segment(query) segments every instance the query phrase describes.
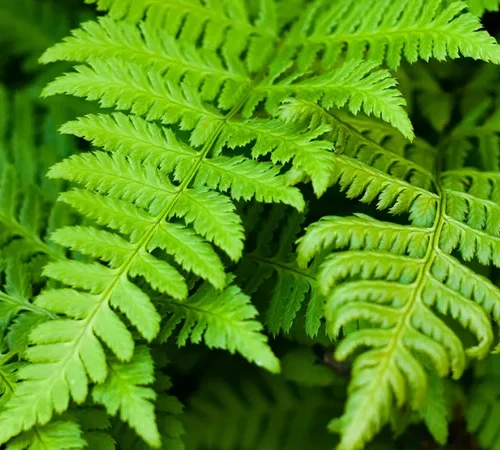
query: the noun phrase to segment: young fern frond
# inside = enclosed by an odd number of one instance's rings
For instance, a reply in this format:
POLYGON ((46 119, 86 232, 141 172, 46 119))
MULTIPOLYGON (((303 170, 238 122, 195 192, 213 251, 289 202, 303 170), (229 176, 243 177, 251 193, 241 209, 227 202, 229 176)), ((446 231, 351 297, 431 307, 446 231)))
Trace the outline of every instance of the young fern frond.
MULTIPOLYGON (((413 225, 400 225, 380 221, 361 215, 350 217, 326 217, 310 227, 298 246, 299 262, 304 267, 316 254, 322 258, 328 253, 320 268, 318 281, 326 298, 325 315, 328 333, 335 338, 344 327, 359 319, 372 325, 347 334, 336 349, 336 358, 342 360, 351 357, 364 346, 373 348, 355 357, 349 397, 344 414, 335 426, 341 433, 340 450, 359 450, 388 420, 393 405, 401 406, 406 403, 416 410, 422 404, 427 388, 427 371, 433 371, 443 377, 451 373, 454 378, 460 377, 466 366, 467 357, 482 358, 488 354, 493 340, 492 319, 498 323, 500 319, 500 289, 456 258, 451 252, 457 251, 465 262, 475 258, 482 264, 500 266, 500 246, 499 228, 500 214, 499 179, 497 174, 465 169, 441 172, 435 181, 438 191, 418 216, 420 197, 405 197, 396 213, 412 211, 413 225), (477 345, 465 349, 461 339, 438 315, 448 315, 477 338, 477 345)), ((381 187, 373 179, 357 179, 359 192, 370 186, 375 194, 381 187)), ((392 187, 392 199, 402 192, 396 187, 392 187)), ((391 202, 379 203, 379 209, 387 209, 391 202)))

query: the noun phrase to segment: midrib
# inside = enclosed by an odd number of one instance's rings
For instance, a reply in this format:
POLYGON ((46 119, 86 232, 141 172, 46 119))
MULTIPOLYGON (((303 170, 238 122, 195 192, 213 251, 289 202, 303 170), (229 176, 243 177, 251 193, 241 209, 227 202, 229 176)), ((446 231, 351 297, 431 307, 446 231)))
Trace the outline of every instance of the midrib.
POLYGON ((353 41, 367 40, 384 39, 388 36, 399 37, 408 37, 408 35, 421 35, 425 33, 427 34, 431 33, 437 35, 451 35, 456 37, 456 35, 441 29, 431 28, 432 24, 428 24, 428 26, 423 28, 404 28, 393 30, 379 30, 376 32, 366 32, 343 34, 334 34, 326 36, 324 35, 314 36, 310 36, 306 39, 311 42, 322 43, 349 43, 353 41))

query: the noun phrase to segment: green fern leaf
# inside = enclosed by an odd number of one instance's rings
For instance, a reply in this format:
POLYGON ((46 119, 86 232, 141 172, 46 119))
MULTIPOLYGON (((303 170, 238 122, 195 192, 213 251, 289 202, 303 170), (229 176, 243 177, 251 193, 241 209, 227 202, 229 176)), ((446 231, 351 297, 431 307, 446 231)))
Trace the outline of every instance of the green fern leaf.
POLYGON ((487 11, 498 11, 500 4, 499 0, 467 0, 469 7, 470 11, 478 16, 483 15, 487 11))
POLYGON ((203 339, 208 347, 226 349, 232 353, 238 352, 248 360, 272 372, 280 372, 279 362, 267 345, 267 338, 261 334, 262 325, 255 320, 258 311, 252 306, 249 299, 236 285, 231 285, 229 280, 228 286, 221 292, 206 284, 193 295, 183 302, 168 301, 168 310, 171 314, 160 333, 161 341, 169 338, 180 323, 184 322, 178 334, 177 343, 183 346, 189 339, 194 343, 198 343, 203 339))
POLYGON ((114 359, 109 360, 109 373, 106 380, 93 388, 92 397, 96 403, 104 405, 109 415, 119 415, 121 420, 128 423, 151 447, 160 447, 161 443, 159 431, 156 426, 154 407, 155 393, 151 388, 144 386, 152 383, 154 379, 154 372, 153 361, 147 347, 137 347, 133 357, 129 362, 123 363, 114 359))
MULTIPOLYGON (((384 225, 361 215, 340 225, 340 247, 349 245, 363 253, 366 234, 370 253, 385 252, 388 267, 404 260, 410 274, 424 280, 419 260, 431 261, 426 252, 417 252, 419 244, 433 250, 439 244, 437 229, 450 241, 442 251, 448 254, 462 241, 461 251, 465 260, 477 255, 482 262, 491 260, 490 244, 495 206, 491 193, 469 192, 469 179, 436 179, 421 154, 400 137, 413 138, 413 130, 391 73, 376 67, 385 60, 394 68, 404 52, 407 59, 457 57, 459 53, 484 60, 498 61, 498 47, 459 2, 444 8, 438 0, 408 6, 408 13, 384 0, 377 10, 363 0, 365 14, 355 14, 359 6, 341 12, 339 2, 294 3, 295 11, 286 12, 282 1, 204 0, 88 0, 110 15, 85 25, 43 55, 42 62, 72 61, 82 65, 57 79, 46 88, 43 95, 68 94, 97 102, 110 113, 87 115, 64 125, 62 131, 85 139, 101 149, 69 158, 51 167, 50 177, 79 185, 59 198, 86 218, 75 227, 62 226, 52 235, 55 242, 71 251, 71 261, 54 254, 44 273, 52 279, 32 304, 59 317, 36 327, 22 348, 28 363, 18 371, 19 384, 0 414, 0 442, 48 422, 72 403, 83 404, 91 390, 110 412, 120 414, 149 444, 160 445, 148 386, 153 377, 136 378, 135 340, 151 341, 159 334, 161 317, 152 302, 169 314, 161 336, 166 337, 182 322, 177 343, 205 341, 208 346, 229 349, 274 372, 280 368, 256 319, 257 311, 226 273, 226 260, 237 262, 244 252, 243 224, 233 202, 241 199, 286 204, 303 211, 305 200, 293 184, 310 181, 317 197, 329 187, 338 182, 351 198, 360 198, 394 214, 409 213, 412 226, 384 225), (368 134, 361 123, 341 118, 340 108, 380 118, 400 131, 396 152, 385 146, 383 130, 368 134), (309 120, 284 120, 284 107, 307 103, 320 111, 309 120), (134 374, 127 382, 146 396, 123 397, 117 374, 134 374), (445 186, 452 207, 445 225, 440 186, 445 186), (339 38, 335 19, 347 15, 347 39, 339 38), (484 212, 470 197, 485 194, 489 210, 484 212), (402 42, 397 33, 414 30, 415 39, 402 42), (383 231, 400 233, 399 241, 384 240, 383 231), (439 44, 432 33, 449 33, 449 40, 439 44), (346 154, 331 144, 346 141, 346 154), (463 226, 476 227, 474 243, 470 235, 463 226), (147 414, 133 414, 137 403, 147 414), (463 217, 464 203, 474 214, 463 217), (420 33, 420 24, 428 22, 432 26, 420 33), (401 14, 400 24, 390 22, 401 14), (133 336, 128 323, 138 331, 133 336)), ((497 307, 465 290, 458 306, 452 304, 450 291, 460 290, 443 267, 453 262, 453 271, 468 281, 477 275, 447 255, 446 264, 428 252, 443 265, 436 269, 436 293, 429 302, 457 317, 477 335, 484 325, 491 332, 489 318, 470 305, 472 298, 481 302, 489 313, 497 307)), ((287 278, 276 291, 291 292, 291 303, 275 303, 271 321, 275 329, 289 327, 315 279, 289 261, 290 248, 281 248, 275 262, 287 260, 287 278)), ((9 200, 16 195, 5 181, 0 192, 12 233, 5 238, 16 242, 40 233, 41 228, 24 233, 19 207, 9 200)), ((345 317, 379 320, 386 327, 398 322, 397 313, 384 310, 385 305, 369 305, 359 315, 346 307, 345 317)), ((441 330, 447 349, 457 355, 451 364, 457 374, 463 369, 463 349, 439 323, 429 319, 428 335, 441 330)), ((321 318, 322 296, 311 297, 308 329, 313 335, 321 318)), ((469 354, 481 357, 493 339, 489 331, 469 354)), ((410 366, 419 372, 423 363, 401 350, 410 366)), ((343 327, 342 319, 332 325, 330 299, 326 309, 330 330, 343 327)), ((400 280, 395 297, 402 297, 409 279, 400 280)), ((431 361, 446 360, 430 343, 431 361)), ((408 343, 420 351, 423 342, 411 335, 408 343)), ((320 274, 320 282, 329 281, 327 261, 320 274)), ((28 202, 23 210, 36 215, 37 209, 28 202)), ((368 255, 365 264, 373 266, 376 255, 368 255)), ((419 378, 411 386, 422 393, 419 378)), ((494 287, 484 284, 482 288, 497 294, 494 287)), ((315 245, 309 245, 309 257, 316 253, 315 245)), ((38 246, 30 254, 47 252, 38 246)), ((39 227, 46 218, 31 221, 39 227)), ((284 243, 294 234, 289 228, 284 243)), ((389 392, 388 382, 379 384, 389 392)), ((378 293, 377 285, 366 288, 378 293)))
POLYGON ((431 434, 436 442, 442 445, 445 445, 448 439, 448 428, 450 420, 450 408, 449 408, 443 381, 435 376, 431 376, 429 379, 429 387, 427 393, 420 409, 419 414, 425 423, 431 434))
MULTIPOLYGON (((353 368, 353 379, 345 412, 338 424, 341 434, 340 450, 353 450, 362 448, 389 418, 389 414, 394 405, 408 404, 417 410, 426 396, 428 370, 444 376, 451 372, 455 378, 459 378, 466 366, 466 357, 482 358, 489 352, 493 337, 490 316, 498 323, 500 307, 500 290, 487 279, 476 273, 450 254, 456 249, 466 262, 475 257, 482 264, 500 264, 497 257, 498 235, 498 195, 495 187, 498 182, 495 174, 464 169, 459 171, 444 171, 434 181, 440 185, 432 211, 423 216, 413 215, 415 225, 400 225, 380 221, 364 216, 324 218, 309 228, 305 237, 301 238, 298 250, 300 265, 305 266, 315 254, 321 258, 333 250, 349 249, 331 253, 323 262, 317 279, 327 297, 325 312, 328 332, 334 337, 350 323, 359 319, 373 325, 347 334, 336 351, 336 359, 344 360, 362 346, 374 347, 356 358, 353 368), (476 337, 478 344, 466 349, 456 334, 437 314, 449 315, 476 337)), ((414 199, 404 203, 398 212, 411 210, 419 200, 414 199)), ((374 183, 375 194, 381 186, 374 183)), ((395 197, 401 191, 393 188, 395 197)), ((379 203, 379 208, 388 207, 379 203)))
MULTIPOLYGON (((293 212, 289 213, 285 208, 277 206, 272 208, 262 221, 262 225, 253 230, 255 234, 256 246, 253 250, 248 249, 239 265, 237 273, 239 281, 247 294, 261 297, 259 289, 267 280, 275 276, 271 283, 264 286, 271 291, 269 304, 262 305, 266 310, 266 325, 271 332, 276 334, 280 331, 289 332, 296 316, 306 298, 308 302, 306 316, 306 332, 312 337, 316 336, 321 325, 323 301, 315 276, 314 269, 304 270, 298 267, 292 249, 304 218, 302 214, 293 212), (274 246, 272 241, 279 241, 279 245, 274 246)), ((253 215, 263 217, 262 213, 250 208, 248 212, 248 217, 253 215)))
POLYGON ((191 398, 185 415, 186 445, 188 449, 193 450, 216 447, 224 450, 249 449, 276 450, 281 449, 294 450, 309 447, 320 450, 331 448, 330 436, 325 431, 325 420, 329 411, 328 403, 325 403, 324 391, 318 388, 303 388, 296 389, 282 379, 276 377, 262 379, 258 377, 250 379, 242 379, 236 388, 217 379, 205 383, 191 398))
POLYGON ((500 438, 497 425, 499 405, 500 393, 497 380, 500 373, 499 355, 491 355, 484 361, 477 363, 475 369, 475 377, 474 384, 468 395, 467 409, 465 414, 465 418, 467 423, 467 430, 475 435, 480 446, 485 449, 495 449, 499 446, 500 438))
POLYGON ((357 59, 368 49, 367 59, 380 62, 385 61, 390 68, 394 69, 400 66, 402 55, 411 63, 421 59, 427 60, 434 58, 441 60, 463 56, 496 63, 500 63, 500 50, 495 39, 482 30, 478 17, 463 11, 467 6, 465 2, 457 1, 445 6, 441 0, 416 0, 390 1, 352 0, 332 3, 324 0, 315 3, 316 16, 304 46, 302 58, 306 60, 312 59, 310 55, 322 50, 326 52, 326 57, 322 60, 325 66, 336 62, 341 54, 345 53, 347 58, 357 59))
POLYGON ((48 448, 56 450, 65 450, 69 448, 76 449, 85 448, 87 445, 86 441, 81 437, 81 431, 76 423, 68 421, 55 421, 47 425, 41 426, 22 434, 10 441, 6 448, 9 450, 43 450, 48 448))
POLYGON ((73 417, 80 426, 83 432, 83 438, 85 439, 88 448, 103 450, 116 450, 116 443, 110 433, 111 424, 105 410, 95 407, 72 408, 66 415, 73 417))

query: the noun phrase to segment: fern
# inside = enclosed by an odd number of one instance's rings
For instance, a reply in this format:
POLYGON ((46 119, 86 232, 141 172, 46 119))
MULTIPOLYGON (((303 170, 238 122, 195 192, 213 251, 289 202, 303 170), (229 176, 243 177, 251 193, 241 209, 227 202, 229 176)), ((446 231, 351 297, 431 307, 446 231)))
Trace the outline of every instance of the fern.
POLYGON ((413 224, 408 226, 379 221, 362 215, 350 217, 326 217, 309 228, 299 245, 300 264, 304 266, 315 255, 325 251, 349 249, 329 255, 320 267, 319 282, 327 298, 325 312, 329 333, 336 337, 343 326, 354 320, 366 320, 374 326, 348 334, 336 351, 337 358, 343 360, 364 345, 374 348, 356 359, 348 403, 340 427, 342 435, 341 449, 358 449, 386 422, 393 403, 400 406, 407 402, 414 408, 418 408, 426 393, 426 370, 435 370, 441 377, 450 373, 458 379, 466 367, 466 356, 481 358, 487 354, 494 339, 489 316, 498 322, 500 291, 491 282, 462 263, 452 253, 456 248, 465 262, 476 257, 481 264, 498 264, 497 241, 498 199, 495 186, 498 182, 495 172, 478 172, 471 169, 442 171, 435 179, 438 192, 399 187, 399 183, 382 184, 376 177, 343 174, 351 196, 378 201, 377 207, 397 214, 408 211, 413 224), (475 336, 478 344, 466 349, 453 330, 437 314, 449 315, 475 336))
POLYGON ((303 52, 303 59, 310 59, 312 54, 322 50, 327 54, 322 64, 333 64, 347 47, 347 58, 360 58, 367 49, 367 58, 376 61, 385 61, 390 68, 395 69, 401 64, 402 55, 411 63, 421 59, 428 60, 432 57, 442 61, 447 58, 470 57, 498 63, 500 56, 495 40, 484 31, 478 31, 481 26, 479 20, 473 15, 464 11, 467 7, 466 3, 459 1, 449 2, 448 6, 440 0, 383 1, 375 2, 369 0, 359 1, 352 0, 343 2, 335 2, 319 1, 315 3, 316 20, 311 27, 303 52))
POLYGON ((498 432, 498 428, 496 424, 498 419, 498 408, 499 396, 497 380, 498 374, 498 356, 495 355, 477 364, 475 372, 475 384, 469 393, 469 402, 466 414, 466 418, 468 430, 477 436, 482 449, 494 449, 498 447, 500 439, 498 432))
POLYGON ((170 315, 160 333, 160 339, 164 341, 169 338, 180 322, 184 321, 177 338, 178 345, 185 345, 188 339, 195 343, 200 342, 202 337, 208 347, 228 349, 233 354, 236 350, 248 360, 273 372, 279 372, 279 362, 267 346, 266 340, 260 332, 262 328, 261 324, 253 319, 257 314, 248 297, 235 286, 230 284, 230 279, 227 286, 221 293, 205 283, 197 292, 182 302, 170 301, 166 309, 170 315))
POLYGON ((282 380, 271 378, 261 380, 242 380, 236 389, 218 380, 206 383, 190 401, 185 419, 187 449, 191 450, 216 447, 222 450, 243 449, 300 449, 307 445, 316 449, 331 448, 328 441, 328 436, 323 433, 325 420, 330 409, 320 388, 301 388, 297 390, 282 380))
MULTIPOLYGON (((273 286, 270 297, 269 305, 262 306, 267 308, 266 317, 266 323, 270 331, 276 334, 282 329, 285 333, 289 331, 297 314, 307 297, 306 332, 311 336, 316 336, 321 325, 323 300, 319 294, 319 289, 317 285, 314 270, 302 270, 297 266, 292 249, 304 218, 303 214, 292 212, 287 214, 287 209, 280 207, 273 207, 260 227, 247 223, 245 229, 255 234, 257 243, 254 249, 248 250, 238 268, 239 278, 246 292, 250 294, 255 294, 266 280, 276 276, 271 282, 273 286), (272 242, 279 239, 279 245, 274 247, 272 242)), ((251 207, 247 212, 248 219, 262 217, 262 212, 251 207)))
MULTIPOLYGON (((74 287, 89 290, 88 294, 66 289, 46 291, 37 299, 37 304, 69 318, 40 327, 31 336, 38 345, 29 351, 31 362, 40 364, 46 360, 44 349, 58 348, 68 356, 62 359, 59 353, 49 364, 53 375, 40 380, 33 378, 38 364, 32 364, 23 377, 28 379, 19 389, 4 416, 8 424, 0 434, 0 442, 37 422, 45 423, 52 415, 41 411, 62 411, 67 407, 69 398, 59 403, 55 389, 71 389, 64 380, 73 363, 81 379, 101 383, 107 375, 107 365, 97 335, 123 360, 129 360, 133 353, 133 338, 111 307, 118 308, 148 341, 158 334, 160 318, 148 297, 129 277, 142 276, 153 287, 179 300, 187 296, 187 287, 179 270, 164 259, 151 255, 154 249, 164 250, 181 267, 207 280, 218 289, 224 288, 226 278, 221 260, 204 238, 221 248, 234 261, 241 256, 243 236, 237 225, 240 221, 229 199, 215 190, 226 191, 235 199, 255 197, 261 201, 282 201, 302 210, 303 201, 298 191, 282 183, 276 167, 241 157, 221 156, 222 147, 234 148, 253 142, 253 158, 271 153, 273 163, 292 161, 312 177, 321 177, 316 184, 318 194, 324 191, 324 176, 316 173, 320 164, 307 162, 306 156, 316 155, 323 162, 331 145, 316 138, 327 130, 323 127, 311 131, 273 119, 257 119, 249 117, 262 99, 266 99, 266 110, 271 113, 280 101, 289 95, 310 96, 313 88, 322 92, 320 101, 324 106, 349 104, 353 112, 360 108, 400 125, 406 134, 411 135, 408 120, 401 107, 402 103, 385 72, 368 73, 374 66, 370 63, 351 63, 329 76, 314 76, 296 83, 289 77, 273 84, 286 63, 277 55, 268 75, 264 70, 254 78, 255 68, 250 60, 240 66, 250 81, 240 84, 236 97, 220 86, 212 97, 218 97, 218 103, 209 104, 196 83, 188 78, 192 67, 181 64, 182 84, 174 83, 180 71, 155 67, 155 60, 132 62, 115 53, 111 58, 100 50, 76 57, 87 64, 53 82, 45 91, 45 95, 65 92, 100 101, 101 106, 129 110, 134 114, 91 115, 65 125, 63 131, 84 137, 112 154, 98 153, 73 157, 51 168, 50 176, 77 182, 86 189, 67 192, 62 199, 96 222, 119 232, 122 236, 94 227, 61 228, 52 236, 56 242, 83 254, 109 262, 110 266, 60 261, 48 266, 45 273, 74 287), (164 125, 175 124, 190 132, 189 144, 181 141, 164 125), (353 85, 348 95, 339 97, 338 90, 344 85, 353 85), (92 346, 98 356, 84 356, 86 346, 92 346), (34 406, 29 412, 23 406, 29 397, 34 406), (78 277, 67 276, 80 267, 78 277), (184 225, 172 220, 176 216, 183 219, 184 225), (73 171, 76 164, 83 170, 73 171)), ((241 49, 226 36, 225 42, 218 41, 219 30, 207 24, 205 42, 219 42, 225 49, 219 65, 234 66, 241 49)), ((43 60, 74 59, 70 40, 46 53, 43 60)), ((70 395, 79 403, 87 397, 86 382, 70 395)), ((179 46, 193 44, 201 30, 188 39, 178 39, 179 46)), ((194 32, 193 23, 185 19, 182 33, 194 32)), ((270 361, 263 347, 259 360, 270 361)), ((145 21, 143 27, 154 26, 153 22, 145 21)), ((201 9, 213 15, 208 6, 201 9)), ((155 51, 164 57, 161 47, 155 51)), ((106 21, 99 24, 106 29, 106 21)))
POLYGON ((46 449, 48 444, 53 450, 63 450, 69 448, 85 448, 86 442, 82 439, 73 437, 80 432, 75 423, 63 421, 55 421, 30 432, 22 435, 12 440, 7 447, 10 450, 24 450, 26 449, 33 450, 46 449))
MULTIPOLYGON (((156 414, 158 418, 158 430, 161 436, 162 442, 162 448, 177 450, 184 450, 184 444, 182 438, 184 431, 183 423, 180 420, 183 410, 183 405, 174 397, 168 394, 168 392, 172 386, 170 378, 163 373, 163 369, 169 368, 168 361, 162 356, 155 355, 155 364, 156 368, 154 389, 157 394, 156 403, 156 414)), ((112 431, 118 446, 123 449, 145 450, 150 448, 130 427, 121 422, 115 422, 112 431)))
POLYGON ((423 421, 436 442, 445 445, 451 412, 443 376, 461 377, 470 360, 490 353, 500 315, 500 294, 492 267, 500 267, 500 212, 496 89, 497 71, 479 69, 472 80, 464 75, 474 62, 429 66, 425 61, 465 58, 500 64, 500 51, 496 40, 480 27, 479 15, 498 8, 496 0, 445 1, 439 0, 86 0, 103 14, 85 22, 40 57, 42 64, 59 63, 42 72, 32 66, 29 80, 12 55, 30 62, 76 19, 93 17, 73 3, 67 9, 45 2, 6 0, 0 7, 0 43, 9 48, 0 62, 28 88, 14 95, 0 90, 0 251, 5 260, 0 297, 0 444, 12 448, 175 448, 221 448, 330 448, 334 441, 325 436, 327 420, 340 414, 345 378, 351 379, 344 414, 329 426, 340 434, 338 450, 362 450, 387 423, 396 435, 413 432, 409 424, 423 421), (248 379, 248 366, 218 366, 218 354, 188 343, 225 350, 275 374, 248 379), (223 382, 209 383, 197 376, 209 369, 244 381, 238 388, 223 382), (180 400, 187 399, 187 413, 180 423, 181 403, 170 392, 170 374, 180 400), (41 101, 32 97, 49 77, 41 101), (61 121, 63 138, 54 138, 53 129, 61 121), (308 347, 325 346, 318 359, 308 347), (75 69, 60 76, 60 69, 72 64, 75 69), (164 354, 177 361, 166 367, 164 354))
POLYGON ((496 0, 468 0, 467 2, 472 13, 473 13, 479 16, 483 14, 484 12, 489 11, 498 11, 499 7, 499 2, 496 0))

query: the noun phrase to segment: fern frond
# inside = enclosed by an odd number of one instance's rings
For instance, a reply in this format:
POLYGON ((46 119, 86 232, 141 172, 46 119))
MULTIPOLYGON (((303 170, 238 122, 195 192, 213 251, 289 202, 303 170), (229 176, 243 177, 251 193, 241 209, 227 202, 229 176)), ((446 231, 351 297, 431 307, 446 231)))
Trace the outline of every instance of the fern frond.
POLYGON ((310 226, 299 244, 299 263, 304 267, 316 254, 321 258, 334 250, 321 264, 318 282, 327 298, 325 310, 328 331, 334 338, 353 321, 363 321, 371 325, 347 334, 336 349, 336 359, 345 360, 362 347, 373 347, 355 359, 349 397, 344 414, 337 425, 341 433, 340 450, 359 450, 389 419, 389 414, 394 405, 400 406, 408 402, 413 409, 419 409, 427 390, 427 370, 444 377, 451 372, 454 378, 459 378, 466 366, 466 357, 482 358, 489 352, 493 339, 491 318, 498 323, 500 316, 500 290, 484 277, 479 275, 450 254, 456 249, 465 261, 476 258, 483 264, 500 265, 497 257, 499 204, 495 174, 465 170, 442 172, 439 178, 438 198, 425 221, 414 219, 417 224, 409 226, 383 222, 361 215, 353 217, 327 217, 310 226), (465 349, 461 340, 439 315, 449 315, 477 339, 477 345, 465 349))
POLYGON ((6 448, 9 450, 41 450, 49 448, 56 450, 65 450, 69 448, 76 449, 86 448, 87 443, 82 437, 82 433, 78 425, 74 422, 61 420, 56 420, 46 425, 37 427, 20 435, 10 441, 6 448))
POLYGON ((154 373, 153 360, 147 347, 142 346, 135 349, 134 355, 130 361, 123 363, 114 358, 109 360, 109 371, 108 376, 104 382, 95 386, 92 392, 93 401, 104 406, 108 413, 113 416, 119 414, 121 420, 127 423, 152 447, 160 447, 161 443, 160 435, 156 425, 154 402, 157 394, 149 387, 144 387, 154 382, 154 373))
MULTIPOLYGON (((288 333, 303 302, 307 299, 306 326, 306 332, 313 337, 317 334, 321 324, 323 304, 324 300, 320 294, 313 269, 304 270, 298 267, 292 249, 304 218, 302 214, 294 212, 288 213, 285 208, 277 206, 271 209, 265 220, 261 221, 262 225, 253 230, 256 235, 256 243, 255 248, 246 251, 238 268, 238 278, 246 293, 260 297, 259 289, 268 279, 273 278, 272 282, 265 285, 271 292, 269 302, 262 305, 266 310, 266 323, 269 330, 275 334, 282 330, 288 333), (279 244, 276 246, 272 243, 279 240, 279 244)), ((249 214, 259 214, 250 207, 249 214)))
POLYGON ((479 162, 479 167, 484 170, 488 170, 495 171, 500 169, 500 110, 495 106, 493 106, 491 101, 487 100, 480 103, 462 118, 461 122, 454 128, 447 139, 441 144, 445 151, 445 156, 447 160, 447 166, 451 168, 462 168, 465 162, 474 152, 478 152, 479 162))
POLYGON ((86 407, 74 408, 64 415, 70 417, 73 419, 79 424, 82 430, 84 438, 88 448, 93 448, 105 450, 116 450, 116 443, 110 433, 111 424, 105 410, 101 408, 93 406, 86 407))
POLYGON ((499 417, 499 413, 500 391, 498 387, 498 377, 500 373, 499 355, 491 355, 484 361, 477 363, 475 373, 475 378, 473 386, 468 394, 468 400, 465 418, 467 423, 467 430, 475 435, 480 446, 485 449, 489 450, 493 450, 497 448, 500 442, 500 436, 497 425, 499 417))
MULTIPOLYGON (((152 302, 161 305, 157 292, 165 294, 164 307, 170 313, 163 336, 183 321, 177 343, 204 341, 210 347, 227 348, 274 372, 280 368, 255 317, 256 310, 225 273, 224 257, 237 261, 242 255, 244 238, 241 220, 231 201, 239 199, 288 204, 301 211, 306 204, 299 191, 289 184, 310 180, 317 197, 337 181, 355 197, 380 201, 380 207, 396 214, 409 212, 414 225, 401 234, 403 240, 430 244, 432 232, 425 231, 414 238, 415 229, 432 226, 440 196, 429 170, 417 170, 422 161, 402 162, 407 155, 384 150, 381 135, 370 137, 377 149, 372 159, 367 146, 355 144, 351 158, 333 153, 329 137, 338 132, 339 123, 326 120, 314 126, 297 121, 285 121, 275 116, 286 101, 308 101, 332 116, 340 108, 381 118, 412 140, 413 130, 391 73, 376 68, 377 61, 352 58, 341 64, 331 64, 329 50, 313 65, 324 43, 311 50, 310 29, 317 26, 315 14, 282 14, 283 3, 267 0, 257 3, 240 1, 156 0, 89 0, 111 16, 85 25, 63 43, 46 52, 41 61, 75 61, 82 65, 51 83, 43 95, 68 94, 98 102, 101 107, 113 109, 107 114, 86 116, 66 124, 61 131, 81 137, 103 150, 71 157, 51 168, 50 176, 80 185, 60 197, 88 220, 76 227, 62 227, 52 235, 55 242, 73 251, 79 261, 57 260, 46 267, 44 274, 68 287, 44 290, 34 303, 60 317, 35 328, 26 356, 30 363, 19 372, 21 383, 1 414, 0 443, 38 423, 42 425, 67 409, 71 399, 79 405, 87 399, 90 384, 95 383, 94 392, 102 388, 111 400, 120 400, 118 386, 110 382, 117 364, 123 369, 134 364, 135 342, 126 322, 137 328, 137 339, 154 340, 160 329, 160 318, 152 302), (342 179, 338 162, 345 160, 356 167, 342 179), (194 294, 199 277, 204 284, 194 294), (113 353, 108 357, 104 345, 113 353)), ((497 47, 485 33, 476 33, 477 24, 457 6, 448 10, 424 11, 431 19, 461 28, 470 47, 454 42, 429 50, 422 44, 417 52, 456 56, 458 51, 493 61, 497 47)), ((151 443, 156 444, 153 418, 126 414, 135 400, 106 406, 114 412, 121 408, 124 418, 151 443)), ((285 325, 293 320, 305 283, 297 283, 299 292, 284 319, 285 325)), ((305 10, 320 13, 328 9, 328 3, 314 2, 305 10)), ((315 298, 313 332, 320 317, 321 301, 315 298)), ((476 350, 480 354, 491 340, 488 334, 476 350)), ((470 326, 477 334, 480 318, 470 326)), ((356 223, 354 232, 358 235, 363 223, 356 223)), ((406 246, 394 245, 404 254, 406 246)), ((467 299, 462 306, 469 313, 467 299)), ((448 345, 455 351, 456 341, 448 345)))
MULTIPOLYGON (((183 405, 174 397, 166 392, 171 389, 172 385, 170 378, 162 372, 168 362, 162 355, 155 358, 156 377, 154 388, 157 394, 156 405, 156 412, 158 429, 161 436, 162 448, 173 450, 186 450, 182 438, 184 432, 184 428, 180 419, 183 412, 183 405)), ((147 450, 151 448, 144 440, 139 438, 132 428, 122 422, 115 422, 112 431, 118 445, 120 449, 127 450, 147 450)))
POLYGON ((495 63, 500 63, 500 48, 493 37, 481 29, 481 25, 477 16, 464 11, 468 5, 460 0, 447 5, 440 0, 405 0, 396 2, 385 0, 380 2, 351 0, 333 3, 323 0, 315 4, 316 16, 310 31, 305 37, 302 59, 308 60, 319 51, 325 52, 322 63, 325 67, 336 62, 344 52, 347 59, 358 59, 367 52, 366 58, 371 61, 384 62, 392 69, 399 67, 403 55, 411 63, 420 59, 427 60, 434 58, 441 60, 463 56, 495 63))
POLYGON ((433 171, 432 163, 435 157, 435 150, 420 138, 411 144, 400 134, 382 123, 362 117, 356 118, 334 111, 328 113, 311 102, 291 100, 280 107, 280 117, 286 122, 305 122, 313 126, 326 125, 331 129, 327 137, 335 143, 336 151, 332 158, 334 162, 334 170, 325 182, 328 187, 337 182, 349 198, 358 198, 363 202, 369 203, 379 196, 379 209, 388 209, 398 215, 406 202, 421 199, 414 204, 421 214, 426 209, 425 204, 435 203, 433 171))
POLYGON ((206 383, 197 391, 189 401, 184 421, 186 429, 186 445, 188 449, 193 450, 216 447, 224 450, 249 449, 275 450, 282 449, 293 450, 308 447, 325 450, 332 447, 328 436, 325 432, 325 419, 331 407, 325 400, 323 389, 313 388, 302 388, 296 389, 279 378, 266 378, 262 380, 258 379, 243 379, 236 389, 218 380, 206 383))
POLYGON ((500 2, 497 0, 467 0, 467 3, 471 12, 478 16, 482 16, 485 12, 489 11, 491 12, 499 10, 500 6, 500 2))
POLYGON ((267 345, 267 339, 261 334, 262 326, 255 318, 258 311, 253 307, 248 296, 243 293, 236 285, 232 285, 229 279, 227 287, 223 291, 219 292, 207 284, 198 289, 196 293, 183 302, 167 301, 167 310, 170 314, 160 333, 160 337, 163 341, 169 338, 179 324, 183 323, 178 333, 177 340, 178 345, 185 345, 188 340, 198 344, 203 339, 207 347, 226 349, 231 353, 238 352, 248 360, 272 372, 279 372, 279 362, 267 345))

